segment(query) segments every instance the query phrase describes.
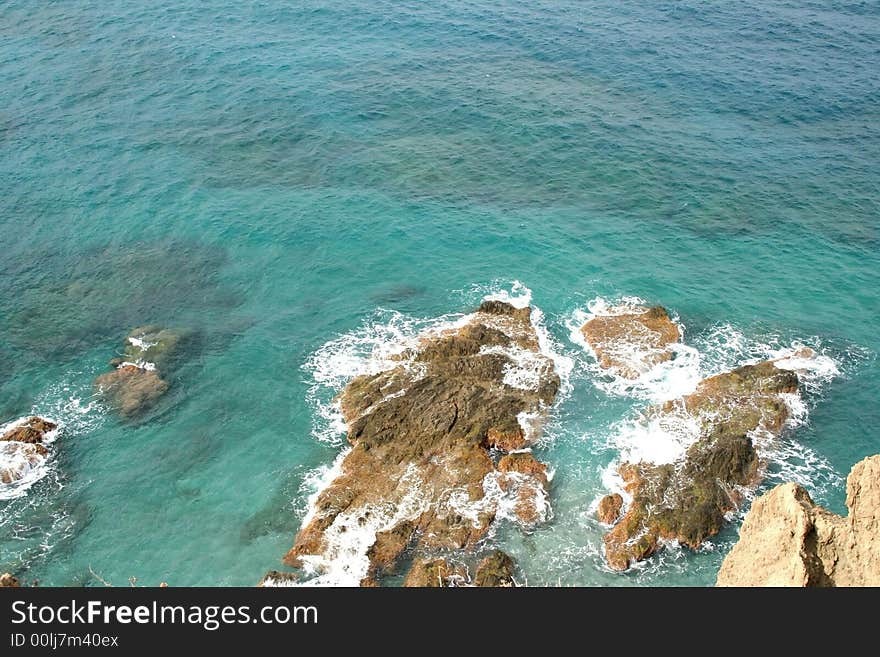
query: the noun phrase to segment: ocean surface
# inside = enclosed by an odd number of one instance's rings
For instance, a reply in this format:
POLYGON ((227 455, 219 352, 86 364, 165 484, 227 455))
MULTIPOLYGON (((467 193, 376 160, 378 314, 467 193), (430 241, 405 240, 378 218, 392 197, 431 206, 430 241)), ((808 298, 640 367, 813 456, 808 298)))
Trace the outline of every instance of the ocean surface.
POLYGON ((567 381, 536 455, 552 466, 552 521, 530 533, 502 523, 489 541, 513 554, 528 585, 710 585, 736 535, 738 520, 697 552, 672 547, 624 575, 604 565, 601 527, 591 514, 621 454, 649 453, 664 440, 634 421, 641 408, 708 373, 808 344, 824 357, 805 389, 798 419, 773 448, 766 488, 785 479, 800 481, 822 505, 844 512, 844 479, 853 463, 880 450, 880 11, 877 2, 509 1, 135 2, 11 0, 0 9, 0 424, 37 412, 63 423, 51 461, 30 486, 0 496, 0 569, 45 585, 158 585, 254 585, 290 547, 315 485, 344 444, 328 403, 374 349, 413 334, 431 318, 469 311, 487 295, 508 295, 538 307, 567 381), (661 377, 627 387, 601 374, 573 331, 585 316, 631 297, 662 304, 680 319, 690 353, 661 377), (93 397, 92 382, 118 353, 129 330, 152 322, 196 335, 160 404, 137 421, 123 421, 93 397))

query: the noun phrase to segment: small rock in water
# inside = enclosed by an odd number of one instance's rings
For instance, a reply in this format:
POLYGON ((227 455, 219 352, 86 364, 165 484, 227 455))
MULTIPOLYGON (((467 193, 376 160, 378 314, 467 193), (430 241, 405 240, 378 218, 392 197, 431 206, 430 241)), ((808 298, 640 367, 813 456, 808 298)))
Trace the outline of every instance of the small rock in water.
POLYGON ((16 587, 14 588, 20 587, 20 584, 17 578, 16 578, 9 573, 0 574, 0 588, 6 587, 11 588, 16 587))
POLYGON ((33 416, 18 422, 0 436, 0 484, 10 484, 21 480, 30 472, 44 462, 49 453, 47 438, 49 434, 58 428, 57 424, 37 416, 33 416))
POLYGON ((673 357, 672 345, 681 339, 680 329, 671 319, 663 307, 658 306, 651 308, 637 308, 621 314, 600 315, 585 323, 580 329, 583 336, 595 354, 600 366, 628 379, 635 379, 656 365, 673 357))
POLYGON ((125 340, 122 357, 113 358, 109 364, 116 369, 96 377, 95 386, 104 399, 123 416, 129 418, 137 416, 150 408, 167 392, 169 385, 163 377, 167 368, 173 363, 180 345, 181 334, 170 330, 153 326, 147 326, 134 329, 125 340))

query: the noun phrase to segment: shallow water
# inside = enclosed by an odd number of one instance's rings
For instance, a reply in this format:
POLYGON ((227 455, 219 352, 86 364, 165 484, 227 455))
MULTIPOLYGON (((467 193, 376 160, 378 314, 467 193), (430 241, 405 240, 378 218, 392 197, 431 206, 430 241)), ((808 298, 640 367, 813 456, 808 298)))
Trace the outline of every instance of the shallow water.
POLYGON ((586 352, 570 338, 572 321, 595 299, 635 295, 671 308, 711 371, 801 341, 832 357, 840 374, 806 394, 809 419, 784 438, 767 484, 795 476, 834 511, 843 511, 843 477, 858 459, 880 451, 876 320, 880 314, 880 11, 870 3, 799 2, 714 4, 581 2, 301 3, 295 8, 214 1, 198 3, 8 2, 0 10, 0 254, 0 424, 37 411, 65 423, 48 475, 17 499, 0 501, 0 568, 46 585, 99 584, 89 568, 113 583, 196 585, 254 584, 290 548, 317 468, 331 463, 339 449, 319 411, 335 389, 315 381, 323 346, 355 341, 367 328, 467 311, 484 296, 519 282, 528 287, 561 354, 573 361, 569 392, 558 405, 539 456, 553 466, 553 521, 529 535, 502 525, 493 540, 516 556, 526 582, 537 585, 709 585, 736 532, 734 524, 698 554, 673 549, 624 576, 606 571, 601 558, 601 531, 589 508, 606 489, 603 473, 618 454, 620 425, 646 403, 644 393, 620 394, 598 377, 586 352), (132 328, 149 322, 187 329, 195 336, 163 402, 136 423, 124 423, 91 398, 91 384, 132 328))

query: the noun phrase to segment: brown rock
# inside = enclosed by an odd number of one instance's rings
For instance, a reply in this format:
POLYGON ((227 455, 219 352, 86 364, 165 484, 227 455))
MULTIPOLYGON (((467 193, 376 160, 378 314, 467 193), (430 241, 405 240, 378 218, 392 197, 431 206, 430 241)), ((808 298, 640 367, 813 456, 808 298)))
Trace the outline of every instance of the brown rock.
MULTIPOLYGON (((401 551, 411 543, 416 552, 470 548, 485 535, 495 517, 495 504, 483 488, 484 479, 497 470, 488 451, 490 443, 500 450, 524 445, 526 440, 516 420, 520 412, 537 413, 551 405, 560 383, 552 361, 541 354, 528 308, 519 309, 502 302, 485 302, 462 327, 422 336, 416 347, 409 350, 388 370, 354 378, 338 397, 353 448, 341 464, 341 474, 319 494, 309 522, 302 528, 284 562, 300 567, 306 559, 323 571, 341 556, 337 551, 353 530, 375 533, 376 538, 367 545, 359 544, 369 566, 355 582, 390 570, 401 551), (504 384, 505 375, 522 350, 530 350, 540 373, 534 390, 504 384)), ((541 477, 531 473, 521 477, 543 487, 541 477)), ((514 477, 512 471, 496 475, 514 477)))
POLYGON ((512 558, 501 550, 495 550, 494 552, 483 559, 478 566, 476 572, 474 579, 474 586, 481 587, 508 587, 516 585, 513 578, 514 566, 512 558))
POLYGON ((677 325, 672 321, 664 308, 657 306, 649 309, 638 309, 634 312, 616 315, 595 317, 581 327, 581 333, 595 354, 600 365, 625 378, 635 379, 652 367, 673 357, 670 345, 680 340, 681 333, 677 325))
POLYGON ((56 424, 43 418, 36 416, 32 416, 22 423, 9 430, 0 437, 0 441, 13 441, 32 444, 42 443, 46 433, 49 433, 57 428, 56 424))
POLYGON ((19 587, 20 584, 17 578, 8 573, 0 574, 0 588, 7 587, 19 587))
POLYGON ((487 434, 487 443, 490 447, 494 447, 508 452, 521 449, 527 446, 527 442, 524 433, 517 423, 517 425, 506 427, 507 428, 493 427, 489 428, 487 434))
POLYGON ((597 511, 597 517, 599 521, 605 524, 612 524, 619 518, 623 505, 623 499, 620 494, 614 493, 605 496, 600 500, 597 511))
POLYGON ((814 504, 807 491, 794 483, 781 484, 755 500, 742 525, 739 540, 723 562, 717 578, 717 586, 880 586, 880 454, 866 459, 855 465, 847 479, 847 504, 849 515, 840 517, 814 504))
POLYGON ((414 562, 404 582, 404 587, 445 587, 461 585, 466 582, 466 571, 463 566, 450 564, 448 560, 440 558, 432 559, 419 559, 414 562))
POLYGON ((627 512, 604 538, 607 561, 613 569, 622 570, 654 553, 658 548, 660 539, 676 540, 688 547, 697 548, 709 537, 717 533, 725 521, 725 514, 736 508, 741 498, 736 487, 754 487, 760 480, 759 461, 749 434, 758 428, 773 434, 781 430, 790 412, 779 394, 797 391, 798 379, 794 372, 779 369, 769 361, 738 368, 702 381, 693 394, 648 411, 648 415, 655 418, 664 414, 683 414, 698 417, 701 433, 678 464, 623 463, 619 470, 633 499, 627 512))
POLYGON ((545 484, 547 483, 547 466, 539 461, 529 452, 519 452, 511 454, 507 454, 501 457, 497 466, 498 471, 502 473, 508 473, 513 472, 532 477, 545 484))
POLYGON ((148 370, 132 365, 124 365, 111 372, 103 374, 96 378, 95 385, 98 390, 111 405, 123 416, 130 417, 137 415, 151 407, 168 390, 168 384, 160 377, 156 371, 148 370))
POLYGON ((122 415, 129 418, 140 414, 152 407, 161 396, 165 394, 169 386, 163 375, 176 359, 182 337, 180 333, 155 326, 145 326, 134 329, 125 340, 123 348, 123 356, 114 358, 110 362, 114 370, 96 378, 95 385, 99 393, 122 415))

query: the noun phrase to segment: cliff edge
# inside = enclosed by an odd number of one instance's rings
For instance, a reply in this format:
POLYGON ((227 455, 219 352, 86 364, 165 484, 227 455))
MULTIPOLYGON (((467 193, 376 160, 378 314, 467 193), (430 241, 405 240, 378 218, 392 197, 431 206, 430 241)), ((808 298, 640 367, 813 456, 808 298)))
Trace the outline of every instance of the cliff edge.
POLYGON ((880 586, 880 454, 865 459, 854 466, 847 479, 847 505, 849 512, 846 518, 836 515, 815 504, 805 489, 793 483, 782 484, 755 500, 743 523, 738 542, 724 560, 717 579, 716 586, 880 586))

